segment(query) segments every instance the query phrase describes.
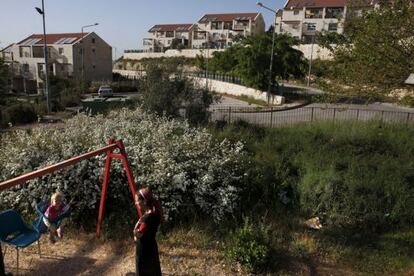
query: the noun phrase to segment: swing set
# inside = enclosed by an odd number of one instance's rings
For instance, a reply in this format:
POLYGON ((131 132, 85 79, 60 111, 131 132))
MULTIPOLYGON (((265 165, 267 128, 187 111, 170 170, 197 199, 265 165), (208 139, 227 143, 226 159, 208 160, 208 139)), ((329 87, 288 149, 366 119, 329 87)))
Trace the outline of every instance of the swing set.
MULTIPOLYGON (((66 160, 22 175, 0 183, 0 192, 7 189, 20 185, 25 184, 26 181, 40 177, 63 169, 78 163, 82 161, 102 154, 106 154, 100 202, 96 228, 96 233, 98 237, 100 236, 105 207, 106 195, 110 177, 110 170, 112 159, 118 159, 122 162, 127 178, 130 189, 134 200, 136 194, 136 190, 133 175, 128 160, 124 145, 122 140, 116 140, 110 139, 107 146, 98 149, 66 160)), ((138 217, 142 217, 142 212, 137 202, 134 201, 138 217)), ((3 261, 3 257, 0 253, 0 275, 2 275, 2 267, 4 274, 3 261)), ((5 221, 0 221, 0 224, 5 224, 5 221)), ((0 251, 1 249, 1 242, 0 244, 0 251)))

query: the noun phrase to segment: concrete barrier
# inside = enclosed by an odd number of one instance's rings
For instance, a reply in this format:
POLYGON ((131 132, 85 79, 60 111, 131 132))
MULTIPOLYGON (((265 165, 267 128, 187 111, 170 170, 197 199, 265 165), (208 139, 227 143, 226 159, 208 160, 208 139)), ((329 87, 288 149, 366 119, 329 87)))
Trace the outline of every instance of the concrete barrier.
MULTIPOLYGON (((252 88, 250 88, 240 85, 221 81, 209 79, 194 77, 196 83, 201 86, 205 86, 207 80, 207 85, 209 89, 217 93, 226 94, 237 96, 244 96, 251 97, 255 99, 260 100, 267 102, 267 92, 266 92, 252 88)), ((272 104, 279 105, 284 104, 285 98, 282 96, 271 95, 271 99, 270 100, 272 104)))

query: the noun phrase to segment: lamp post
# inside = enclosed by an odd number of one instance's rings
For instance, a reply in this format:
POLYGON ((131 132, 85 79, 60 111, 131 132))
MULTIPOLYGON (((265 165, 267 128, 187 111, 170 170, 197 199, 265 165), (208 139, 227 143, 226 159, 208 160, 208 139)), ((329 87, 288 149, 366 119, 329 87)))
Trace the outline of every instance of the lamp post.
POLYGON ((82 92, 85 92, 83 91, 84 89, 85 76, 84 73, 84 44, 83 40, 84 34, 84 29, 90 27, 99 25, 99 23, 94 23, 94 24, 82 26, 81 29, 82 39, 81 37, 82 49, 82 56, 81 54, 82 60, 82 69, 81 73, 82 81, 82 92))
POLYGON ((270 11, 274 13, 274 18, 272 40, 271 56, 270 60, 269 77, 269 82, 267 94, 267 99, 269 105, 270 100, 271 90, 273 81, 272 78, 273 67, 274 51, 275 35, 276 31, 276 27, 277 11, 266 6, 262 3, 258 1, 256 4, 261 7, 270 11))
POLYGON ((43 35, 44 45, 44 54, 45 70, 44 89, 46 95, 47 113, 50 113, 50 103, 49 84, 49 75, 48 70, 49 72, 48 63, 48 53, 47 49, 46 32, 45 21, 45 17, 44 0, 42 0, 42 8, 35 7, 38 13, 42 15, 43 21, 43 29, 44 37, 43 35))
POLYGON ((312 66, 313 56, 313 50, 314 44, 316 33, 316 31, 312 37, 311 50, 311 52, 309 66, 308 72, 307 87, 311 86, 310 85, 310 78, 312 66))

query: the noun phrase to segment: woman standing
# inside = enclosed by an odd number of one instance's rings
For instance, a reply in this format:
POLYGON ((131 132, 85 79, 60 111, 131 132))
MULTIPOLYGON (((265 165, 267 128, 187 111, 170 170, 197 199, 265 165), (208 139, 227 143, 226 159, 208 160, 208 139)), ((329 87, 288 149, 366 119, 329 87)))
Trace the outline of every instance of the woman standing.
POLYGON ((159 255, 157 243, 155 239, 159 224, 161 223, 163 214, 159 203, 154 198, 149 188, 142 188, 137 194, 135 199, 139 205, 143 215, 138 221, 133 231, 136 244, 136 273, 140 276, 157 276, 161 274, 159 255))

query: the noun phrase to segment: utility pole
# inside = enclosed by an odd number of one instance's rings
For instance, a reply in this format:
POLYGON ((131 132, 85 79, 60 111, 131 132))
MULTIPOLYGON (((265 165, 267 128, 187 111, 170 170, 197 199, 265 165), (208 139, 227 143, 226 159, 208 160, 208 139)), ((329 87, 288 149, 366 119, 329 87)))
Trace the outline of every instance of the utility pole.
POLYGON ((276 29, 277 11, 266 6, 260 2, 258 1, 256 4, 261 7, 270 11, 274 13, 274 19, 272 36, 272 40, 271 55, 270 59, 269 76, 269 81, 267 95, 267 99, 268 105, 270 102, 270 97, 272 88, 273 80, 272 76, 273 70, 274 51, 275 37, 276 29))
POLYGON ((45 72, 45 77, 43 85, 44 87, 44 92, 46 96, 47 112, 48 113, 50 113, 50 103, 49 82, 49 78, 48 57, 47 43, 46 38, 47 40, 46 32, 45 17, 44 0, 42 0, 42 7, 41 9, 37 7, 34 9, 36 9, 38 13, 42 15, 43 23, 43 31, 44 37, 43 35, 44 45, 44 52, 45 72))
POLYGON ((310 78, 312 66, 313 55, 314 39, 315 41, 316 32, 312 37, 311 52, 309 66, 308 74, 307 85, 309 88, 310 84, 310 78))

